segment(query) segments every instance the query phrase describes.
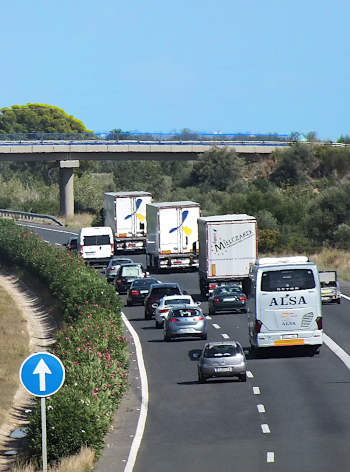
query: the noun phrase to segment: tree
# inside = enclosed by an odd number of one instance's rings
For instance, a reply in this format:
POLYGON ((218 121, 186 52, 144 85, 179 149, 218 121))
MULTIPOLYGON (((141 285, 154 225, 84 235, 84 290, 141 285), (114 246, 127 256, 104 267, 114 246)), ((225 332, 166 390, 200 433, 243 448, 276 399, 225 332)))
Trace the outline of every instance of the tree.
POLYGON ((66 113, 61 109, 57 107, 49 105, 36 103, 29 103, 25 105, 14 105, 9 108, 4 108, 0 109, 0 134, 11 133, 22 133, 27 134, 29 138, 31 133, 37 134, 41 132, 48 133, 93 133, 87 129, 81 121, 66 113))
POLYGON ((213 148, 203 153, 195 163, 190 178, 192 185, 201 185, 203 189, 209 190, 212 189, 223 191, 227 189, 234 184, 237 180, 242 179, 243 160, 237 156, 236 151, 226 148, 213 148))

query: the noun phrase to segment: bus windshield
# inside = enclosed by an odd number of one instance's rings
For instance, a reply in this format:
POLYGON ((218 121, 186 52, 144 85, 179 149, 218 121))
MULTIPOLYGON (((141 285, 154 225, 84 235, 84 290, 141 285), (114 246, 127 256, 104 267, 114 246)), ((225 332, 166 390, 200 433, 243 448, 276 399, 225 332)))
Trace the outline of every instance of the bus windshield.
POLYGON ((284 270, 263 271, 262 275, 261 284, 261 290, 266 292, 287 291, 291 291, 311 289, 315 288, 315 281, 313 271, 309 269, 288 269, 284 270))

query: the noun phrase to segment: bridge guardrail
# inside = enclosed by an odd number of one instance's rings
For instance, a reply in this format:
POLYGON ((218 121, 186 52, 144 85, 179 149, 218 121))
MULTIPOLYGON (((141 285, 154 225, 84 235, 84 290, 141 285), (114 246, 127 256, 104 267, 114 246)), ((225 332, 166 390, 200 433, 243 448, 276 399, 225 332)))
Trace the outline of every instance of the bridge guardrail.
POLYGON ((30 220, 39 219, 50 220, 59 225, 59 226, 63 226, 65 225, 54 217, 49 215, 40 214, 28 212, 4 209, 0 209, 0 217, 14 217, 18 219, 30 220))

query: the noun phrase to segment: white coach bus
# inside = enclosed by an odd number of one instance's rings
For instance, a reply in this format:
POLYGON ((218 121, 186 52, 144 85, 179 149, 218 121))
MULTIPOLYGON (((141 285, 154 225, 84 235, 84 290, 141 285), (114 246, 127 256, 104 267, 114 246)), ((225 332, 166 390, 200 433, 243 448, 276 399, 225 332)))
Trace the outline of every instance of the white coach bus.
POLYGON ((309 346, 314 352, 318 351, 323 342, 322 317, 322 309, 319 277, 317 266, 304 256, 296 256, 294 257, 268 258, 257 259, 250 269, 250 293, 248 299, 249 312, 248 317, 249 340, 252 349, 265 347, 288 346, 309 346))

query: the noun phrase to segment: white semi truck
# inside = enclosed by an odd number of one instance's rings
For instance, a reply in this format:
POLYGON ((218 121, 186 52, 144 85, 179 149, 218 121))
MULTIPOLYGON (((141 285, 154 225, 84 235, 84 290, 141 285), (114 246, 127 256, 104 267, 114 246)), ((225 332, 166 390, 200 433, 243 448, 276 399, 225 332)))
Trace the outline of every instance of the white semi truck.
POLYGON ((152 201, 152 196, 150 193, 141 191, 132 191, 128 192, 106 192, 104 195, 104 225, 111 227, 114 235, 115 247, 116 251, 144 251, 145 245, 147 228, 146 215, 146 205, 152 201))
POLYGON ((161 269, 186 268, 198 269, 198 255, 199 253, 197 220, 200 216, 200 204, 190 201, 179 201, 177 202, 164 202, 147 204, 146 212, 147 228, 146 254, 147 260, 147 267, 149 271, 156 271, 161 269))
POLYGON ((240 283, 244 291, 247 292, 249 288, 249 269, 251 264, 253 264, 257 256, 257 226, 256 219, 252 216, 244 214, 228 214, 198 218, 198 227, 200 254, 199 257, 199 279, 200 289, 202 296, 207 296, 211 294, 216 287, 223 284, 235 282, 240 283))

